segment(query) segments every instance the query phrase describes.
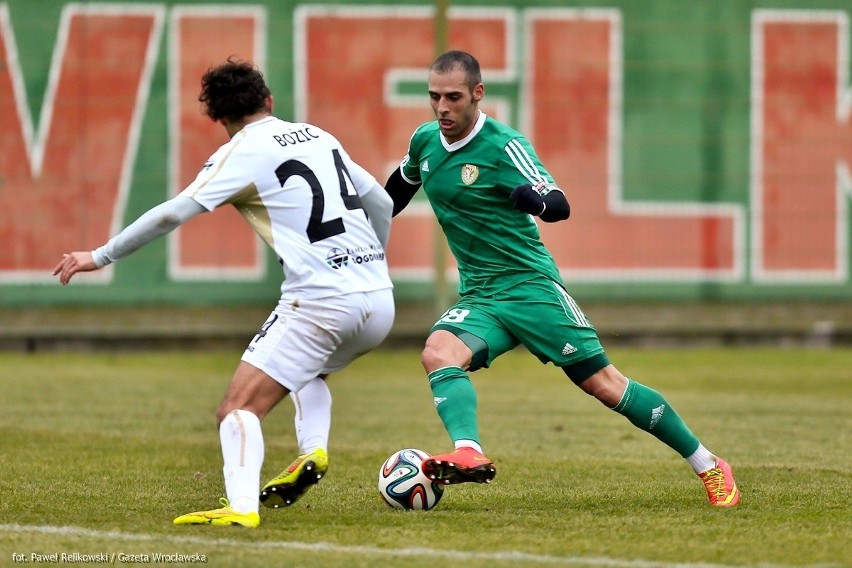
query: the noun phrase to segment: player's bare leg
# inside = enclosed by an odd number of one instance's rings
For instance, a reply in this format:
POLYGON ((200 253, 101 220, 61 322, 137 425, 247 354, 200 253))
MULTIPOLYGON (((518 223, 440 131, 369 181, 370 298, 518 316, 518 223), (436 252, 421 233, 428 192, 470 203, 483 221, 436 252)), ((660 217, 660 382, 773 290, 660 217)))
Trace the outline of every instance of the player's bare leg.
POLYGON ((220 500, 223 508, 206 511, 200 511, 177 517, 174 521, 175 525, 192 524, 208 524, 216 526, 237 525, 255 527, 259 525, 257 492, 260 482, 260 473, 264 458, 264 442, 260 422, 281 399, 288 394, 287 390, 262 371, 245 362, 240 362, 216 414, 220 423, 219 430, 223 459, 226 498, 220 500))

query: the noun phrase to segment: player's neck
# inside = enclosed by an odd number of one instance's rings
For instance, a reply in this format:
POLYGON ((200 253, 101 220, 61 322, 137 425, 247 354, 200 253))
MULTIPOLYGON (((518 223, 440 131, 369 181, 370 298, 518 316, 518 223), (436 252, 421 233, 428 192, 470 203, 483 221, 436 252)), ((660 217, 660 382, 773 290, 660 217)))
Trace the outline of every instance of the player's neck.
POLYGON ((229 137, 233 137, 238 132, 243 129, 247 125, 270 116, 269 111, 263 111, 243 117, 240 119, 235 121, 231 121, 227 119, 222 119, 222 123, 228 133, 229 137))

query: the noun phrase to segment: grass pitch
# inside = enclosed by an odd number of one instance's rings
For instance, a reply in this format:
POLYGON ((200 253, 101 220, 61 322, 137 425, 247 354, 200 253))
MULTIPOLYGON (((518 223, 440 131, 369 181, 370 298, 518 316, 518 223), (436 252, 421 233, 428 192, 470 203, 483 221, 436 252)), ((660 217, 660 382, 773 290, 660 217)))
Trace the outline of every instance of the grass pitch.
MULTIPOLYGON (((742 506, 729 511, 709 507, 701 483, 679 456, 581 392, 552 366, 544 367, 522 350, 505 355, 491 368, 471 375, 479 393, 480 428, 485 449, 499 469, 493 484, 450 486, 436 509, 426 512, 391 511, 380 499, 375 489, 378 466, 395 450, 409 446, 440 454, 450 445, 435 411, 416 350, 376 351, 330 379, 335 400, 328 476, 292 507, 277 511, 261 509, 262 525, 256 530, 226 527, 174 527, 170 521, 180 513, 216 507, 223 490, 221 457, 213 414, 240 353, 48 354, 0 354, 0 452, 4 463, 0 484, 0 563, 81 563, 103 553, 111 563, 187 563, 194 558, 216 566, 490 566, 615 566, 633 568, 656 566, 849 566, 852 537, 852 350, 749 349, 611 350, 609 355, 626 374, 661 391, 708 447, 732 462, 743 494, 742 506)), ((295 454, 291 404, 287 399, 265 420, 266 456, 263 480, 288 464, 295 454)))

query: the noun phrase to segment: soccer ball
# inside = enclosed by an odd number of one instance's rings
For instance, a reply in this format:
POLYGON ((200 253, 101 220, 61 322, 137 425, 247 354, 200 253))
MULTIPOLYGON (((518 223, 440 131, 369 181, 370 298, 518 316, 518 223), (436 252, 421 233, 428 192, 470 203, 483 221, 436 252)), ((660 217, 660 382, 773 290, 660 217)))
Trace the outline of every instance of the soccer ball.
POLYGON ((421 466, 423 460, 431 456, 422 450, 409 448, 399 450, 391 455, 381 467, 378 473, 378 489, 380 494, 389 507, 407 510, 428 510, 436 506, 443 495, 444 487, 429 479, 422 473, 421 466))

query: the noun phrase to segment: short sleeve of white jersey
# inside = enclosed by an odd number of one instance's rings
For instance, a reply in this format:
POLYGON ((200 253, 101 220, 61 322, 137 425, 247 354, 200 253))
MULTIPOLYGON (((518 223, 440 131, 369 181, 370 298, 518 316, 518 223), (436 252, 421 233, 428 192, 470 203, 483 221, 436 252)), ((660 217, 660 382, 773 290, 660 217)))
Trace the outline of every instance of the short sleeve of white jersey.
POLYGON ((250 157, 241 155, 239 159, 232 159, 239 151, 239 147, 245 138, 244 132, 240 131, 229 142, 221 146, 206 162, 194 181, 181 194, 191 197, 204 207, 210 211, 221 205, 252 183, 250 157))

